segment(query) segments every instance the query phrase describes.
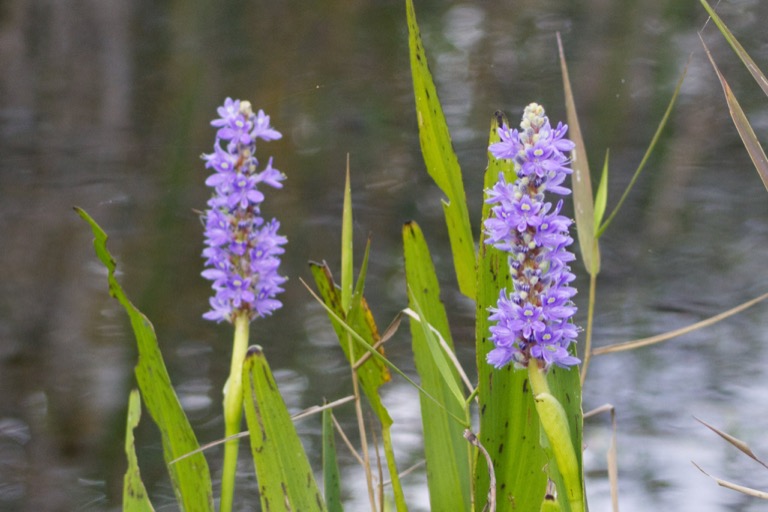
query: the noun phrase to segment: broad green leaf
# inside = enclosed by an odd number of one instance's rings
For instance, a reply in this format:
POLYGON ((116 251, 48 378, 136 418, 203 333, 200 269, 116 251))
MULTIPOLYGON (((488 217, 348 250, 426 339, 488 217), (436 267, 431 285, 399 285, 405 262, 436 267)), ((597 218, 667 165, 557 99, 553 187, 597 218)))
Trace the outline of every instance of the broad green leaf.
MULTIPOLYGON (((420 329, 420 333, 423 338, 419 344, 428 349, 430 368, 437 370, 440 380, 453 397, 455 403, 461 406, 465 403, 465 397, 461 390, 461 384, 455 368, 448 359, 432 326, 429 314, 425 314, 419 303, 418 295, 425 296, 428 301, 433 298, 427 294, 434 293, 431 289, 425 288, 415 291, 408 285, 410 307, 416 312, 418 319, 411 317, 411 323, 412 331, 420 329)), ((415 222, 409 222, 405 228, 418 233, 414 238, 419 236, 423 237, 420 230, 415 222)), ((427 252, 415 254, 417 258, 429 257, 427 252)), ((438 295, 436 304, 441 308, 443 307, 438 295)), ((408 252, 409 247, 406 247, 406 257, 410 256, 408 252)), ((453 352, 452 343, 446 342, 453 352)), ((418 281, 418 277, 413 280, 418 281)))
POLYGON ((262 350, 260 346, 251 346, 248 351, 243 366, 243 400, 251 447, 260 494, 262 509, 274 512, 285 511, 326 511, 325 503, 315 480, 305 452, 262 350))
POLYGON ((443 403, 445 408, 440 408, 424 396, 420 397, 424 445, 431 510, 471 511, 469 446, 463 438, 464 426, 456 422, 447 412, 468 418, 457 370, 451 365, 430 326, 436 329, 450 349, 454 350, 446 313, 441 301, 438 281, 423 234, 416 223, 411 222, 404 225, 403 232, 406 277, 410 305, 422 321, 410 320, 412 346, 416 368, 423 388, 443 403))
POLYGON ((452 250, 455 269, 460 291, 470 298, 475 299, 475 248, 466 201, 466 197, 460 169, 452 144, 446 121, 428 65, 416 19, 412 0, 406 0, 409 37, 410 59, 421 148, 427 171, 447 198, 442 203, 452 250))
POLYGON ((600 183, 599 183, 595 198, 594 213, 594 229, 597 234, 606 209, 608 186, 608 175, 609 151, 606 151, 606 155, 602 171, 600 183))
POLYGON ((719 70, 706 45, 700 35, 702 44, 722 86, 729 109, 730 114, 738 132, 756 169, 767 190, 768 188, 768 159, 753 130, 743 110, 740 106, 730 87, 724 77, 719 70))
POLYGON ((130 395, 126 431, 125 450, 128 461, 128 467, 124 476, 123 499, 123 512, 150 512, 154 510, 152 506, 143 483, 141 477, 135 450, 134 429, 138 426, 141 415, 141 407, 140 396, 138 390, 133 390, 130 395))
MULTIPOLYGON (((476 352, 478 372, 478 393, 480 430, 478 439, 491 456, 497 483, 498 510, 538 511, 546 491, 547 476, 543 469, 546 464, 546 455, 539 443, 539 423, 532 396, 529 389, 526 372, 514 370, 511 365, 497 371, 485 361, 493 345, 489 338, 488 308, 496 305, 500 290, 511 285, 506 254, 485 243, 485 233, 481 237, 478 261, 478 276, 476 312, 476 352)), ((497 160, 489 153, 489 163, 484 180, 484 189, 492 187, 502 172, 508 182, 516 179, 512 160, 497 160)), ((489 474, 481 458, 476 462, 475 509, 480 512, 486 503, 489 485, 489 474)), ((505 120, 498 112, 492 121, 489 144, 499 140, 496 129, 505 120)), ((482 221, 490 216, 490 206, 483 203, 482 221)))
POLYGON ((130 301, 115 278, 116 263, 106 247, 107 235, 83 209, 75 208, 76 212, 90 225, 95 237, 94 244, 96 255, 107 269, 110 294, 120 302, 128 315, 137 342, 139 357, 135 372, 139 388, 146 406, 161 433, 164 456, 176 496, 182 509, 189 512, 213 510, 213 497, 211 479, 207 463, 202 453, 196 453, 173 464, 169 463, 199 449, 198 442, 173 388, 161 354, 152 323, 130 301))
POLYGON ((575 147, 571 154, 572 166, 572 182, 575 219, 580 250, 585 268, 590 275, 597 275, 600 271, 600 257, 599 248, 595 237, 594 222, 595 218, 592 191, 591 178, 585 145, 583 139, 577 114, 561 39, 559 33, 557 37, 566 106, 569 131, 568 136, 574 143, 575 147))
POLYGON ((765 94, 768 95, 768 80, 752 59, 717 14, 710 6, 706 0, 700 0, 700 1, 722 34, 745 65, 765 94))
POLYGON ((340 475, 337 460, 335 444, 335 433, 332 418, 332 409, 325 409, 322 414, 322 437, 323 441, 322 448, 324 490, 325 494, 325 502, 329 512, 343 512, 340 482, 340 475))

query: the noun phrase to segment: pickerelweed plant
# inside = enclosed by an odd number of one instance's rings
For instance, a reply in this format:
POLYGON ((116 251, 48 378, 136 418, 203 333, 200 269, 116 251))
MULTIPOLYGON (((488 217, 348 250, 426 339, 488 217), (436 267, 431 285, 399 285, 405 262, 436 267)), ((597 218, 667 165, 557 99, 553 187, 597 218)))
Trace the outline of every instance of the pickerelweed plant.
MULTIPOLYGON (((287 239, 278 234, 279 224, 277 220, 266 221, 261 215, 261 205, 266 197, 258 187, 262 184, 281 189, 284 174, 272 166, 272 156, 261 170, 256 155, 256 139, 267 141, 281 139, 281 134, 270 126, 270 118, 261 110, 254 114, 250 102, 228 98, 218 109, 219 117, 210 123, 218 128, 213 153, 203 155, 206 168, 214 170, 205 183, 214 190, 204 215, 206 249, 201 253, 206 259, 202 276, 211 281, 214 293, 210 300, 211 309, 202 316, 216 322, 226 321, 234 325, 235 331, 230 374, 224 389, 224 413, 226 438, 232 437, 241 431, 243 405, 242 368, 248 345, 250 321, 269 314, 283 305, 275 298, 286 279, 278 274, 279 258, 287 239)), ((221 511, 231 511, 239 441, 234 437, 226 442, 222 486, 221 511)))
POLYGON ((509 273, 513 290, 502 289, 496 306, 490 308, 490 320, 497 323, 489 328, 494 349, 487 353, 487 362, 497 369, 511 363, 518 369, 528 368, 529 380, 542 427, 547 436, 564 483, 572 511, 584 510, 581 476, 564 409, 550 392, 545 374, 552 365, 568 368, 581 362, 572 353, 578 331, 571 320, 577 309, 572 302, 577 290, 569 284, 576 279, 568 264, 576 258, 567 248, 574 242, 569 233, 572 220, 560 214, 563 204, 562 198, 554 207, 545 194, 569 195, 570 191, 563 183, 570 173, 568 153, 574 149, 574 143, 564 137, 568 127, 560 123, 553 129, 540 104, 532 103, 525 108, 519 131, 504 124, 497 129, 500 141, 490 145, 489 151, 495 158, 513 160, 517 179, 510 184, 501 172, 497 183, 486 191, 486 203, 492 205, 490 217, 485 220, 485 242, 508 254, 509 273))

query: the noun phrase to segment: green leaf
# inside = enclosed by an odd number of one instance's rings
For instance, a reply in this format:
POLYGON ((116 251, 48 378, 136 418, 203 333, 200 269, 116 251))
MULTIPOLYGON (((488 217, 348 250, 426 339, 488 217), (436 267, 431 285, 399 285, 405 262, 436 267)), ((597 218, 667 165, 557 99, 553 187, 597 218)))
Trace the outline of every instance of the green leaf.
POLYGON ((164 456, 176 496, 182 509, 189 511, 213 511, 213 495, 210 475, 207 463, 202 453, 196 453, 173 464, 170 462, 198 449, 199 444, 174 391, 160 351, 154 329, 150 321, 131 303, 115 278, 116 263, 106 247, 107 235, 95 221, 81 208, 74 209, 90 225, 94 235, 94 247, 97 256, 107 269, 110 294, 120 302, 128 315, 138 346, 139 359, 135 371, 138 385, 147 408, 161 433, 164 456))
MULTIPOLYGON (((546 491, 547 477, 543 469, 546 464, 546 455, 539 443, 539 423, 532 396, 528 388, 526 372, 513 370, 511 364, 498 371, 486 362, 486 355, 494 347, 489 338, 488 308, 496 305, 501 289, 511 285, 507 259, 507 254, 484 242, 484 233, 479 245, 476 315, 476 352, 478 372, 478 394, 480 431, 478 438, 492 458, 497 487, 498 510, 534 511, 539 509, 546 491)), ((500 171, 509 182, 516 179, 512 161, 491 158, 484 179, 484 188, 488 189, 497 181, 500 171)), ((486 503, 489 486, 489 474, 483 461, 476 461, 475 509, 480 511, 486 503)), ((497 113, 491 124, 489 144, 499 141, 496 129, 504 120, 501 114, 497 113)), ((483 203, 482 221, 490 216, 490 206, 483 203)))
POLYGON ((442 403, 445 408, 441 408, 421 394, 420 398, 424 445, 431 510, 471 511, 469 446, 463 438, 464 427, 455 421, 448 413, 469 419, 457 369, 448 359, 435 334, 429 327, 436 329, 450 350, 454 350, 446 313, 440 298, 439 285, 423 234, 416 223, 411 222, 404 225, 403 232, 406 278, 410 305, 422 321, 411 318, 410 323, 415 364, 423 388, 442 403))
POLYGON ((343 307, 340 288, 335 284, 327 264, 310 263, 310 268, 322 299, 347 360, 353 363, 372 351, 380 357, 369 357, 367 361, 358 367, 357 374, 366 397, 382 425, 382 435, 397 511, 407 510, 404 494, 401 486, 391 441, 391 426, 393 422, 378 393, 378 389, 392 378, 385 362, 383 348, 373 349, 373 345, 380 340, 377 326, 363 294, 364 284, 369 256, 370 243, 368 243, 358 279, 353 294, 351 307, 348 312, 343 307), (347 322, 359 339, 352 335, 353 344, 347 342, 350 335, 343 321, 347 322))
POLYGON ((134 440, 134 429, 138 426, 141 415, 141 407, 140 396, 138 390, 133 390, 130 395, 126 431, 125 450, 128 461, 128 467, 124 476, 123 499, 123 512, 150 512, 154 510, 149 499, 146 489, 142 481, 135 451, 134 440))
MULTIPOLYGON (((597 234, 601 223, 605 212, 607 202, 608 180, 608 173, 609 151, 607 150, 601 177, 600 183, 599 183, 595 198, 594 213, 594 229, 597 234)), ((599 232, 597 236, 599 237, 599 232)))
POLYGON ((323 442, 322 446, 323 474, 325 497, 325 501, 329 512, 343 512, 340 482, 340 475, 337 460, 335 444, 335 433, 332 418, 332 409, 325 409, 322 414, 322 436, 323 442))
POLYGON ((706 45, 700 35, 702 44, 722 86, 731 117, 753 163, 767 190, 768 188, 768 159, 753 130, 743 110, 738 102, 726 80, 719 70, 706 45))
POLYGON ((700 0, 700 1, 722 34, 745 65, 765 94, 768 95, 768 80, 752 59, 717 14, 710 6, 706 0, 700 0))
POLYGON ((243 399, 255 469, 259 487, 262 510, 277 511, 326 511, 324 501, 316 482, 302 445, 262 350, 260 346, 251 346, 248 351, 243 366, 243 399))
MULTIPOLYGON (((577 472, 581 477, 581 491, 584 495, 582 445, 583 447, 583 419, 581 385, 580 375, 577 366, 567 369, 552 367, 547 375, 547 379, 551 393, 563 407, 568 421, 569 431, 577 460, 578 468, 577 472)), ((552 458, 549 462, 550 466, 550 477, 556 484, 558 489, 565 489, 567 484, 558 471, 556 462, 552 458)), ((563 511, 566 512, 570 511, 571 507, 564 492, 558 492, 558 500, 563 511)), ((575 354, 575 346, 571 345, 572 354, 575 354)))
POLYGON ((352 211, 349 160, 349 155, 347 155, 347 163, 342 216, 342 234, 341 257, 341 297, 342 307, 344 311, 348 311, 351 304, 353 288, 353 219, 352 211))
MULTIPOLYGON (((366 344, 372 347, 380 339, 377 327, 367 303, 362 296, 359 300, 359 306, 348 313, 344 311, 341 301, 341 290, 335 283, 327 264, 310 263, 310 268, 320 295, 325 305, 339 317, 346 320, 354 331, 364 340, 366 344)), ((391 420, 378 394, 378 388, 392 378, 385 364, 375 358, 370 358, 358 368, 358 376, 365 394, 375 412, 382 422, 391 424, 391 420)), ((352 344, 352 354, 347 341, 347 332, 344 326, 331 317, 331 321, 339 339, 341 347, 348 361, 354 363, 369 352, 356 343, 352 344)), ((379 348, 377 353, 384 355, 384 348, 379 348)))
POLYGON ((428 65, 416 19, 412 0, 406 0, 409 37, 410 59, 421 148, 427 171, 447 198, 442 203, 452 250, 455 269, 460 291, 470 298, 475 299, 475 250, 461 172, 452 144, 446 121, 428 65))
POLYGON ((600 272, 600 256, 598 244, 595 235, 595 219, 590 172, 585 145, 581 131, 572 91, 561 39, 559 33, 557 37, 565 97, 569 131, 568 136, 574 143, 575 147, 571 154, 572 166, 573 171, 572 180, 574 208, 578 239, 583 262, 587 272, 595 277, 600 272))

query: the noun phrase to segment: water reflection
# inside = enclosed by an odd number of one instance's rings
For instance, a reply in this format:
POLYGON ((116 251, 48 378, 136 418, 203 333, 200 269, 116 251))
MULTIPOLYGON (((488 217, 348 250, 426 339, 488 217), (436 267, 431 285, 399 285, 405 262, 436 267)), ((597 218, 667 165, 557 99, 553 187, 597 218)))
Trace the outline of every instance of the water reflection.
MULTIPOLYGON (((0 291, 0 510, 98 510, 119 508, 123 465, 122 445, 126 397, 133 384, 134 347, 122 310, 106 293, 104 271, 95 263, 86 226, 69 210, 74 203, 85 208, 108 230, 127 291, 154 322, 174 381, 203 443, 221 436, 220 391, 228 371, 231 330, 201 321, 209 291, 200 273, 201 228, 193 210, 205 204, 204 171, 198 156, 213 144, 208 121, 225 95, 249 98, 267 111, 286 138, 270 145, 277 167, 289 174, 285 189, 269 196, 264 213, 279 214, 290 243, 284 266, 289 278, 283 311, 253 325, 253 341, 264 346, 292 411, 350 393, 347 373, 322 309, 313 304, 298 278, 308 279, 306 260, 325 260, 338 269, 338 222, 346 153, 352 161, 357 250, 370 232, 373 248, 366 293, 382 328, 405 302, 399 238, 402 222, 414 218, 423 226, 436 261, 460 356, 471 366, 473 306, 456 294, 438 192, 424 172, 416 136, 402 1, 298 3, 160 3, 82 0, 68 3, 9 0, 0 19, 0 169, 0 262, 6 270, 0 291)), ((596 341, 601 344, 650 335, 701 319, 764 292, 766 280, 761 257, 768 241, 766 194, 739 142, 695 33, 705 19, 695 2, 587 2, 425 2, 417 6, 423 36, 466 179, 466 187, 476 226, 489 118, 500 107, 515 117, 530 100, 543 102, 554 120, 563 116, 561 83, 554 42, 555 30, 563 34, 593 169, 601 165, 606 147, 611 147, 611 205, 629 181, 690 53, 695 52, 677 110, 643 178, 603 243, 604 257, 598 299, 596 341)), ((756 510, 757 504, 715 487, 687 463, 692 458, 719 475, 758 486, 752 468, 690 418, 694 414, 735 432, 764 454, 765 366, 763 307, 665 346, 595 359, 585 393, 586 409, 610 401, 618 409, 622 510, 756 510)), ((419 461, 419 427, 412 391, 396 382, 386 393, 393 410, 401 465, 419 461)), ((758 43, 768 11, 765 1, 721 4, 720 11, 759 64, 768 62, 766 47, 758 43)), ((158 509, 173 502, 156 433, 146 417, 137 434, 142 470, 158 509)), ((719 38, 708 30, 716 58, 749 114, 764 121, 768 103, 719 38)), ((586 459, 593 510, 608 510, 604 455, 607 420, 588 421, 586 459)), ((413 370, 406 333, 389 342, 388 353, 402 368, 413 370)), ((240 490, 248 508, 258 501, 251 466, 243 457, 240 490)), ((422 472, 407 480, 414 510, 426 509, 422 472)), ((351 492, 361 475, 341 450, 350 508, 358 508, 351 492)), ((305 419, 299 427, 309 448, 318 446, 317 424, 305 419)), ((216 476, 222 453, 214 448, 209 457, 216 476)), ((340 410, 341 421, 353 432, 350 408, 340 410)))

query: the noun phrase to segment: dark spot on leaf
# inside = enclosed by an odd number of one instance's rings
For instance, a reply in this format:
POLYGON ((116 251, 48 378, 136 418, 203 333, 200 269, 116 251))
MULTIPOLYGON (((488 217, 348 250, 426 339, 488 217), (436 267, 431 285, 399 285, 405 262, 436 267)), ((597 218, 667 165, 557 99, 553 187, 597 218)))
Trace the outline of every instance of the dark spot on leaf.
POLYGON ((505 443, 500 443, 498 449, 498 453, 501 454, 503 452, 504 444, 505 443))
POLYGON ((500 127, 503 125, 503 118, 504 114, 502 110, 497 110, 494 115, 495 116, 497 125, 500 127))
POLYGON ((527 393, 528 391, 528 380, 527 378, 523 380, 523 385, 522 389, 523 393, 527 393))

